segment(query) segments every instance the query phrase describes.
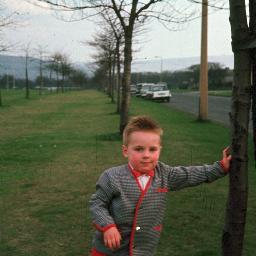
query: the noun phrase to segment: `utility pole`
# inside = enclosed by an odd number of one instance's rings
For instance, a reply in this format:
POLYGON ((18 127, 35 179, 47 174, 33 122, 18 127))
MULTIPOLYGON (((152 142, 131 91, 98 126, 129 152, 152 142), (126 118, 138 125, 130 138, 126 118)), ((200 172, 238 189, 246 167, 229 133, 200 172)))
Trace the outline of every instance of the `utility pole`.
POLYGON ((164 58, 160 57, 161 59, 160 72, 160 82, 162 82, 162 78, 163 66, 163 59, 164 58))
POLYGON ((16 89, 16 85, 15 76, 15 72, 13 68, 13 89, 16 89))
POLYGON ((199 120, 207 120, 208 118, 208 53, 207 48, 208 28, 208 0, 203 0, 202 3, 202 13, 201 34, 201 52, 200 73, 200 93, 199 112, 199 120))
POLYGON ((9 73, 7 69, 6 76, 6 88, 8 92, 9 90, 9 73))
POLYGON ((163 57, 161 56, 155 56, 155 58, 159 58, 160 60, 160 67, 159 82, 161 83, 162 82, 162 78, 163 66, 163 57))

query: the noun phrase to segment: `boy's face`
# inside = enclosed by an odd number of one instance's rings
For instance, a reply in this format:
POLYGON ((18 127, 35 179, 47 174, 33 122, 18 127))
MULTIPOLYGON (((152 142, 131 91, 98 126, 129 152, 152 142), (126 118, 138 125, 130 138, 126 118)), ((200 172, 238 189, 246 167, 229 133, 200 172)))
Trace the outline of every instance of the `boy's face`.
POLYGON ((135 131, 129 136, 128 145, 123 145, 122 151, 124 156, 127 157, 129 162, 135 170, 144 174, 154 169, 158 162, 159 157, 161 149, 160 141, 160 137, 156 132, 135 131))

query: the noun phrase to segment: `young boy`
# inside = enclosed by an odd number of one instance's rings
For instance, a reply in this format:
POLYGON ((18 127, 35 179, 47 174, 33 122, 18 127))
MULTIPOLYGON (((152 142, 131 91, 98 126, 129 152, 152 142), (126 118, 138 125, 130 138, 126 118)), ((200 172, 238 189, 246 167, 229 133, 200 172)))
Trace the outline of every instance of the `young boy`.
POLYGON ((99 179, 96 185, 96 191, 92 196, 90 202, 90 206, 96 231, 93 242, 92 256, 148 256, 153 255, 157 245, 160 236, 166 204, 166 196, 168 191, 175 191, 186 187, 199 185, 204 182, 211 182, 225 175, 229 171, 231 157, 228 153, 228 148, 223 151, 223 159, 211 165, 183 167, 171 167, 163 163, 158 161, 161 150, 161 137, 163 133, 162 129, 155 121, 148 117, 144 116, 139 116, 131 119, 124 131, 123 136, 123 145, 122 150, 124 157, 128 158, 128 164, 123 165, 106 170, 99 179))

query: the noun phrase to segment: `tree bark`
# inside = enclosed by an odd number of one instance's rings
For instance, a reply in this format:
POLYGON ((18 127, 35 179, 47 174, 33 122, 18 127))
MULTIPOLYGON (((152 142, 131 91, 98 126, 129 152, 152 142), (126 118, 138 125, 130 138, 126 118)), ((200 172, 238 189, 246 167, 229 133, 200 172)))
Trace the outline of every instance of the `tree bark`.
POLYGON ((120 40, 121 39, 117 38, 116 47, 117 66, 117 113, 120 113, 120 99, 121 101, 120 97, 121 81, 121 69, 120 52, 120 40))
MULTIPOLYGON (((254 154, 255 168, 256 166, 256 49, 254 48, 255 49, 251 49, 252 63, 252 123, 254 150, 254 154)), ((250 0, 249 3, 249 7, 250 19, 249 26, 252 37, 252 38, 256 39, 256 0, 250 0)))
POLYGON ((115 101, 115 95, 116 83, 115 79, 116 81, 115 77, 116 79, 116 75, 115 72, 116 74, 115 68, 116 70, 116 55, 117 54, 113 53, 112 60, 112 75, 111 90, 111 102, 114 103, 115 101))
POLYGON ((202 14, 201 35, 201 51, 200 72, 200 95, 199 114, 199 120, 207 120, 208 118, 208 46, 208 0, 203 0, 202 3, 202 14))
POLYGON ((234 55, 234 81, 232 97, 232 107, 230 116, 231 124, 232 146, 231 145, 232 161, 229 179, 229 192, 226 211, 226 217, 222 240, 222 255, 227 256, 241 256, 243 251, 244 234, 245 228, 247 207, 248 191, 248 134, 249 118, 251 102, 251 67, 250 50, 243 48, 243 43, 247 41, 249 37, 249 30, 247 24, 244 0, 230 0, 230 17, 232 40, 232 44, 234 55))
POLYGON ((39 95, 42 95, 43 83, 43 79, 42 64, 42 57, 40 54, 40 82, 39 91, 39 95))
POLYGON ((256 166, 256 52, 255 48, 253 52, 252 69, 252 118, 253 136, 254 152, 254 156, 255 168, 256 166))
MULTIPOLYGON (((56 89, 57 93, 59 93, 60 89, 60 85, 59 76, 59 68, 57 67, 56 73, 57 87, 57 91, 56 89)), ((57 65, 59 65, 58 63, 57 65)))
POLYGON ((25 77, 26 91, 26 99, 29 99, 30 94, 29 90, 29 86, 28 73, 28 57, 26 54, 25 72, 25 77))
POLYGON ((0 107, 4 106, 3 105, 2 96, 2 91, 0 87, 0 107))
POLYGON ((134 30, 130 27, 129 26, 125 32, 125 37, 124 58, 124 69, 122 83, 122 93, 121 102, 120 123, 120 134, 122 134, 125 127, 128 121, 129 116, 130 96, 130 88, 131 72, 132 52, 132 30, 134 30))

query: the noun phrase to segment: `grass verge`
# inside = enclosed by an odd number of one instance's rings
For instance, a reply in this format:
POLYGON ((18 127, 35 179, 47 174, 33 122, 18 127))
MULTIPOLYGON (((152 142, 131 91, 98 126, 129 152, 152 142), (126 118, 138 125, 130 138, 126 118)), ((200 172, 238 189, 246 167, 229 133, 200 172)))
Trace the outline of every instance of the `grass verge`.
MULTIPOLYGON (((94 91, 84 91, 60 94, 53 94, 21 102, 17 94, 7 108, 0 109, 0 159, 1 163, 0 178, 0 211, 1 215, 0 230, 0 255, 30 256, 57 255, 88 255, 93 231, 88 210, 88 200, 95 187, 95 183, 101 172, 106 168, 124 163, 121 153, 121 136, 118 135, 119 117, 115 112, 116 108, 104 94, 94 91)), ((220 255, 220 244, 228 185, 228 177, 209 185, 204 185, 174 193, 170 193, 162 237, 156 256, 172 255, 177 256, 201 256, 220 255)), ((164 129, 163 148, 161 160, 172 165, 185 165, 211 163, 221 157, 221 151, 229 142, 229 132, 226 128, 210 122, 200 123, 191 115, 167 108, 164 105, 132 98, 131 115, 145 114, 151 116, 160 122, 164 129)), ((255 173, 250 161, 249 183, 250 187, 244 255, 251 256, 255 253, 254 242, 256 238, 255 231, 256 222, 255 205, 255 173)), ((250 158, 252 158, 252 148, 250 144, 250 158)))

